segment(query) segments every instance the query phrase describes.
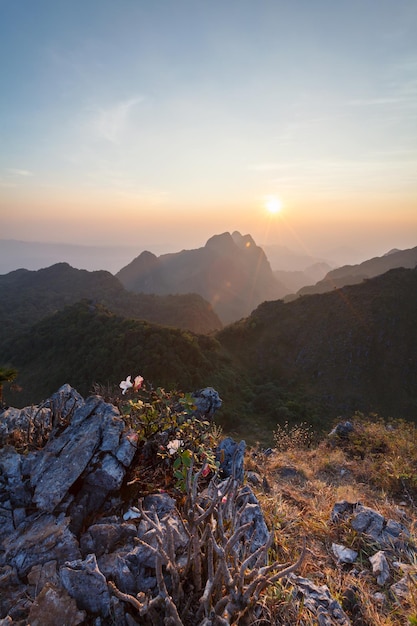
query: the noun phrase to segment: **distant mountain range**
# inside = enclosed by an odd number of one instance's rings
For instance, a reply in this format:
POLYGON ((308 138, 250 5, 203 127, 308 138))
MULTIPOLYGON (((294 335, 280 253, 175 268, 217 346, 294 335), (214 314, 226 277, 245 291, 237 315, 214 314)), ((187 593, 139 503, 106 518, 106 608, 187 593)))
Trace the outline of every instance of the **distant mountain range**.
POLYGON ((162 294, 177 293, 182 294, 192 292, 198 293, 209 302, 222 321, 226 324, 248 315, 257 305, 266 300, 274 300, 282 297, 289 291, 274 275, 265 253, 254 241, 250 235, 243 236, 237 230, 231 234, 227 232, 210 238, 202 248, 157 256, 145 251, 115 275, 127 289, 134 292, 162 294))
POLYGON ((414 268, 417 264, 417 247, 406 250, 392 250, 381 257, 376 257, 355 265, 346 265, 328 272, 324 278, 315 284, 310 286, 304 286, 297 291, 296 296, 318 293, 324 293, 336 288, 360 283, 365 280, 377 276, 397 267, 414 268))
POLYGON ((192 294, 157 296, 149 294, 134 294, 127 291, 113 275, 105 271, 90 272, 73 268, 66 263, 60 263, 44 269, 33 271, 22 269, 0 276, 0 349, 2 341, 27 329, 36 322, 66 306, 84 299, 103 304, 112 312, 127 318, 139 319, 205 334, 223 327, 221 322, 208 303, 200 295, 192 294))

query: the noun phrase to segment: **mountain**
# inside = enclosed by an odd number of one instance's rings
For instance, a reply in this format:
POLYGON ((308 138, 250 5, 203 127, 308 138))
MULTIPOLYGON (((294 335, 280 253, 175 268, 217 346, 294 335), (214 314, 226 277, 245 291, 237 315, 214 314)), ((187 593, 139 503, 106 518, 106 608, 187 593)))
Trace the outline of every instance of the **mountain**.
POLYGON ((223 323, 229 323, 248 315, 262 301, 281 298, 287 291, 274 276, 267 258, 263 250, 257 246, 250 235, 243 236, 237 231, 232 234, 227 232, 211 237, 202 248, 157 256, 147 251, 143 252, 115 275, 129 291, 160 294, 185 293, 194 292, 199 294, 211 304, 223 323))
POLYGON ((302 271, 298 270, 291 271, 287 270, 275 270, 274 275, 282 285, 284 285, 287 290, 287 294, 292 294, 301 289, 302 287, 314 284, 325 276, 331 269, 330 264, 323 262, 318 262, 302 271))
POLYGON ((314 285, 310 286, 306 286, 298 290, 296 296, 317 293, 324 293, 336 288, 360 283, 366 279, 371 278, 384 273, 391 269, 400 267, 409 268, 414 268, 417 264, 417 247, 405 250, 392 250, 381 257, 376 257, 356 265, 346 265, 330 271, 325 277, 314 285))
POLYGON ((324 263, 329 266, 329 270, 337 265, 335 263, 324 258, 305 253, 297 252, 285 246, 277 244, 261 244, 261 246, 267 256, 273 270, 276 271, 287 271, 291 272, 296 271, 305 271, 310 267, 315 265, 324 263))
POLYGON ((299 418, 318 424, 340 414, 348 418, 355 410, 376 412, 386 416, 402 417, 417 420, 417 323, 417 270, 399 268, 363 282, 327 293, 308 296, 286 303, 280 301, 263 303, 248 318, 227 327, 217 333, 216 337, 252 379, 254 409, 263 414, 263 419, 272 421, 299 418), (295 404, 288 402, 288 394, 294 394, 295 404))
POLYGON ((5 339, 24 330, 34 323, 64 307, 85 298, 104 304, 113 312, 122 316, 145 320, 201 333, 205 333, 220 329, 222 324, 208 303, 200 296, 196 294, 161 296, 142 294, 133 294, 125 290, 116 277, 105 271, 90 272, 73 268, 65 262, 44 269, 33 271, 22 269, 0 276, 0 346, 5 339))
POLYGON ((63 309, 4 341, 1 348, 2 361, 19 369, 16 384, 24 389, 21 393, 5 390, 6 401, 20 407, 45 398, 66 381, 84 393, 88 393, 93 383, 115 385, 129 374, 140 374, 153 384, 190 391, 210 385, 216 388, 224 402, 217 419, 226 431, 252 441, 269 441, 276 424, 308 422, 320 430, 327 429, 338 415, 347 420, 356 410, 417 421, 417 324, 417 270, 399 268, 363 282, 327 293, 301 297, 291 302, 276 301, 264 302, 248 317, 229 325, 210 337, 115 315, 101 305, 81 302, 63 309))
POLYGON ((227 359, 222 353, 221 347, 215 339, 176 328, 171 328, 116 315, 100 304, 93 304, 88 301, 81 301, 64 308, 34 324, 29 328, 3 342, 1 352, 3 361, 12 362, 19 372, 16 382, 22 391, 8 393, 8 401, 21 406, 28 403, 37 403, 51 394, 51 390, 68 383, 84 394, 90 394, 94 383, 117 387, 119 382, 128 375, 142 374, 148 383, 192 391, 210 385, 216 385, 221 378, 228 378, 223 372, 227 359))

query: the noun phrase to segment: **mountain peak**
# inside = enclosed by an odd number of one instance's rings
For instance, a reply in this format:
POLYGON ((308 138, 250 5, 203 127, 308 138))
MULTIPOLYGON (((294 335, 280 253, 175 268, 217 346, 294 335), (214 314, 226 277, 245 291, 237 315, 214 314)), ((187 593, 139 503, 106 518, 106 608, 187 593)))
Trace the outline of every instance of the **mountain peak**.
POLYGON ((236 244, 232 236, 229 232, 226 232, 221 234, 212 236, 207 242, 205 246, 207 248, 216 250, 218 252, 225 252, 230 251, 234 249, 236 244))
POLYGON ((253 248, 257 247, 255 242, 251 235, 247 234, 242 236, 240 232, 235 230, 232 234, 233 241, 234 241, 236 245, 243 249, 253 248))

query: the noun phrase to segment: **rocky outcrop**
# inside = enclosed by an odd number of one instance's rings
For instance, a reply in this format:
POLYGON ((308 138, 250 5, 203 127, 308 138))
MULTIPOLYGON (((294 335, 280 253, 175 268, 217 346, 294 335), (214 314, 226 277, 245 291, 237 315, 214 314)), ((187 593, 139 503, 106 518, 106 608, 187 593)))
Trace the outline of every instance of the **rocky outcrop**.
MULTIPOLYGON (((208 624, 222 614, 229 624, 239 612, 253 606, 269 581, 267 555, 274 536, 268 529, 259 503, 251 488, 243 483, 243 457, 245 443, 236 444, 230 438, 219 448, 224 472, 222 476, 214 475, 202 492, 198 482, 202 470, 191 479, 183 512, 178 511, 176 501, 167 493, 154 493, 133 501, 120 490, 138 447, 137 434, 127 427, 118 410, 97 395, 85 400, 67 384, 40 407, 9 409, 0 416, 2 443, 0 455, 0 623, 37 626, 91 624, 130 626, 134 624, 162 623, 165 615, 179 625, 184 623, 179 615, 180 606, 188 624, 191 612, 196 610, 195 623, 208 624), (250 567, 250 576, 241 575, 250 567)), ((211 415, 220 401, 214 389, 200 390, 201 405, 197 417, 211 415)), ((278 578, 287 575, 301 565, 302 554, 297 564, 279 569, 278 578)))

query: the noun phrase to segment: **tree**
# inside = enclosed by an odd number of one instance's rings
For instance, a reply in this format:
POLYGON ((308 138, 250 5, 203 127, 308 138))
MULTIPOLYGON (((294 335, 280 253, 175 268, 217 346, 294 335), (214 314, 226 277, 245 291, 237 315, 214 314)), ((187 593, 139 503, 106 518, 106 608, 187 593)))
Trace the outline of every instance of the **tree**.
POLYGON ((0 366, 0 408, 3 404, 3 384, 6 382, 12 382, 17 376, 18 372, 15 368, 11 367, 0 366))

